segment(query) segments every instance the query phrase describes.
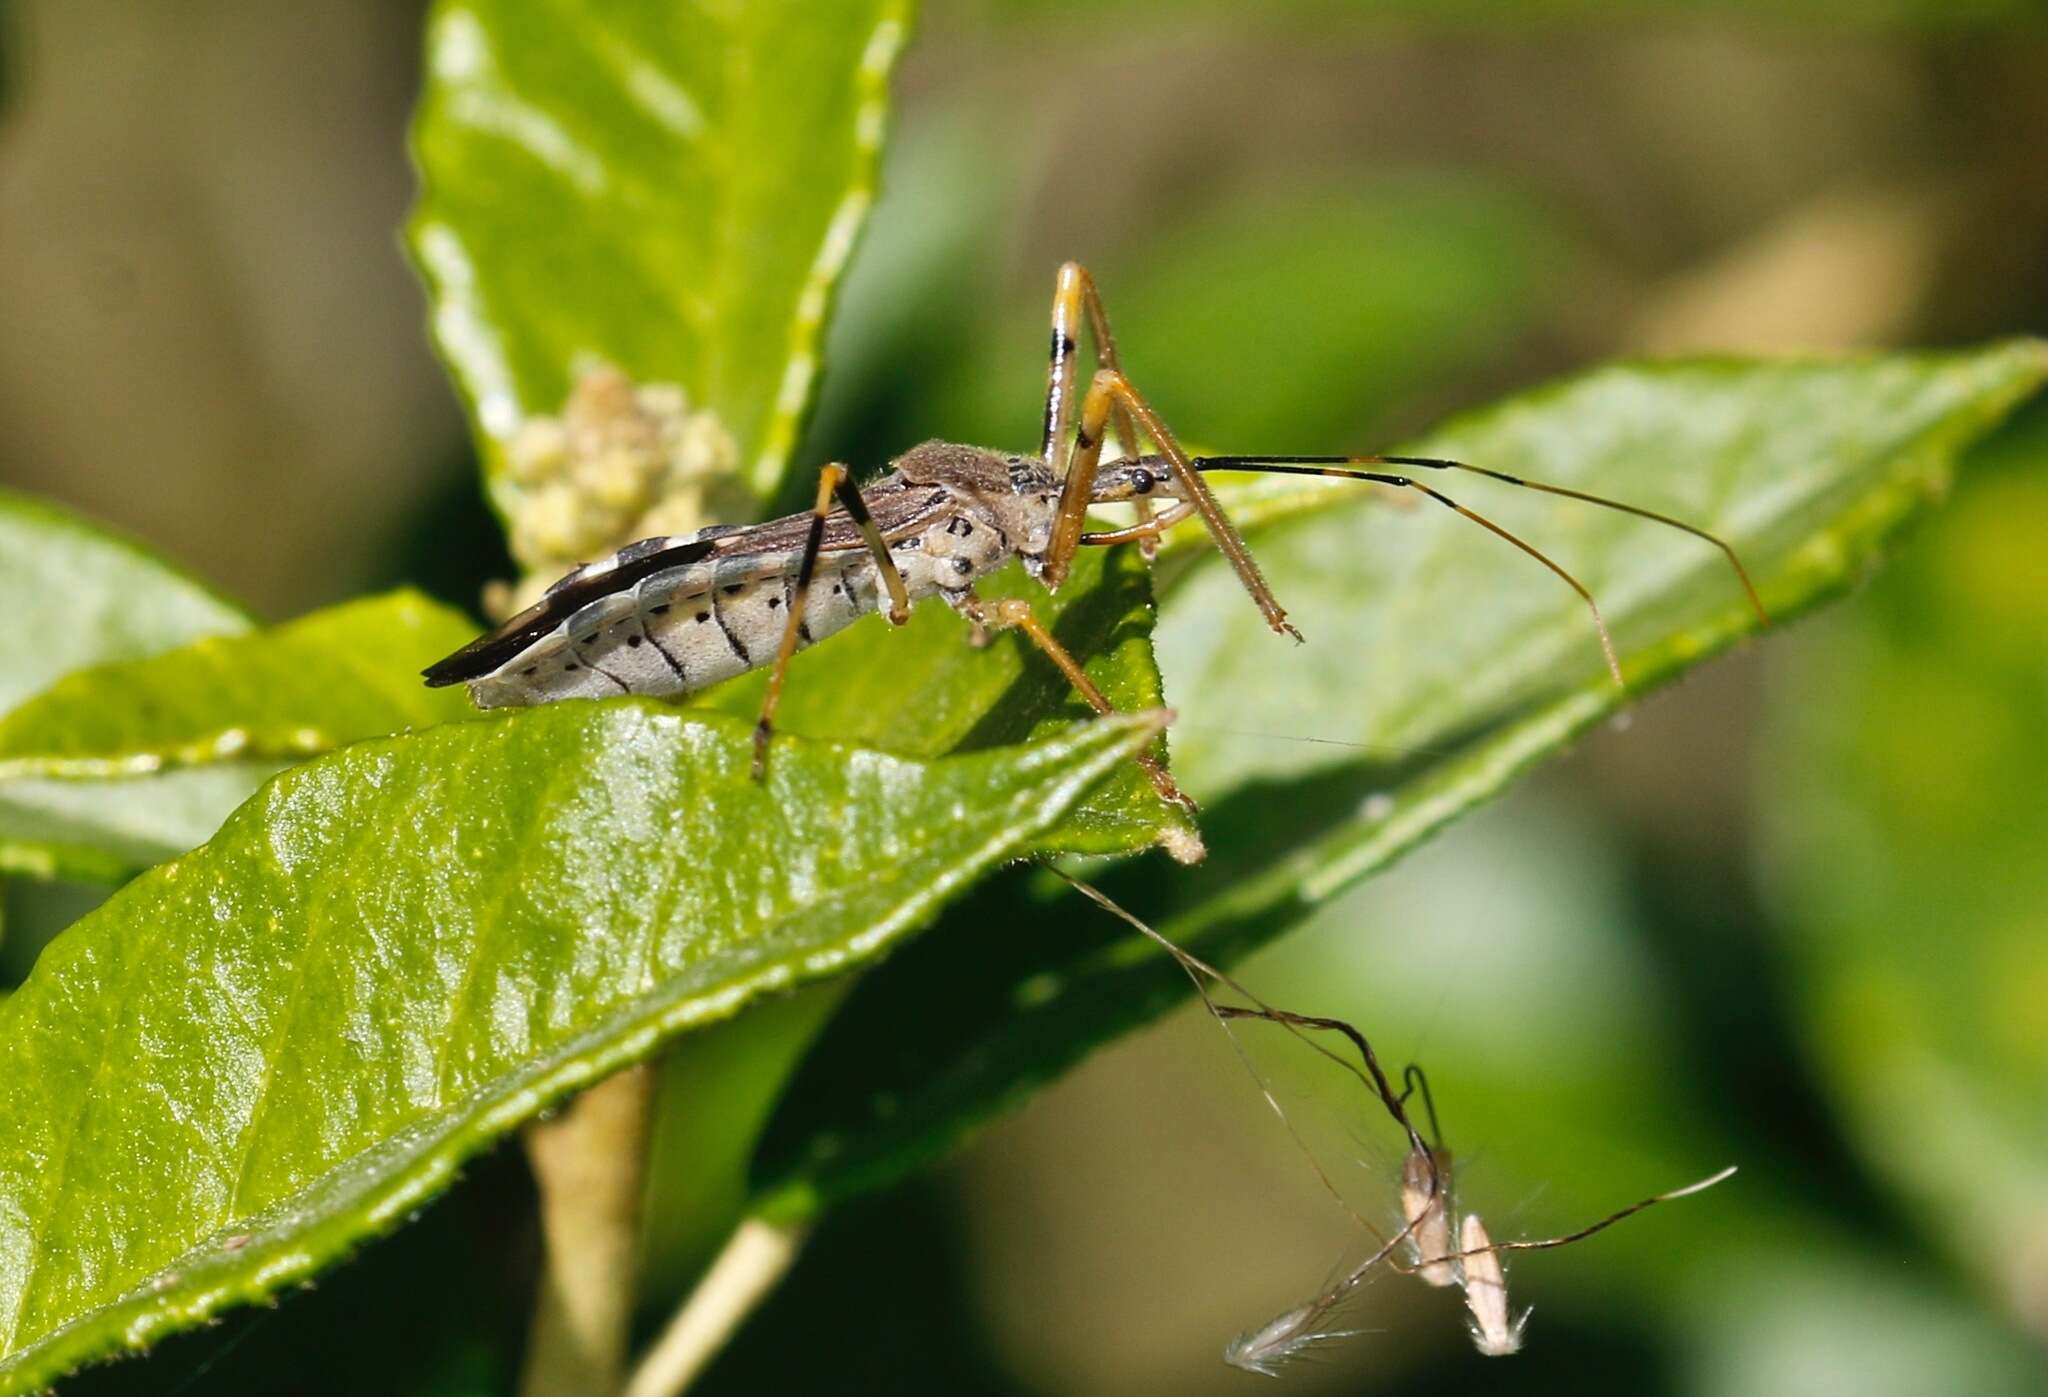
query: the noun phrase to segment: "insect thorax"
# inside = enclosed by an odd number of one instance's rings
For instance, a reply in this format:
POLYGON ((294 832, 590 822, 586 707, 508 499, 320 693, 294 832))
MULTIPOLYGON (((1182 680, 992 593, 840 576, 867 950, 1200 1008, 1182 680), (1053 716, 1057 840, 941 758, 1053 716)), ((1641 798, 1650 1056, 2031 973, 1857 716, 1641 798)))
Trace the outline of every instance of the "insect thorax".
MULTIPOLYGON (((952 496, 960 518, 994 529, 1002 550, 972 575, 992 570, 1012 555, 1021 558, 1034 577, 1051 536, 1061 488, 1047 464, 1039 457, 935 440, 918 445, 892 463, 906 485, 940 487, 952 496)), ((941 552, 956 551, 941 541, 941 552)), ((960 524, 948 522, 956 535, 960 524)))

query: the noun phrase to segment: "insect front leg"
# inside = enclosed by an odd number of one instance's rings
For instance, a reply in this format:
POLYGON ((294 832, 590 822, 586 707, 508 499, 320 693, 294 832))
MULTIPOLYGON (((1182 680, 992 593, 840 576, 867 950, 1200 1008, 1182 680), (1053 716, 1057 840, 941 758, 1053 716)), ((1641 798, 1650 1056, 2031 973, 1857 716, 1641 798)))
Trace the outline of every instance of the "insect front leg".
MULTIPOLYGON (((1118 352, 1103 302, 1093 276, 1079 263, 1069 261, 1059 269, 1053 305, 1050 356, 1041 455, 1057 477, 1065 479, 1071 462, 1057 454, 1069 451, 1068 436, 1076 406, 1077 333, 1085 315, 1100 368, 1121 371, 1118 352)), ((1128 406, 1112 404, 1112 418, 1122 452, 1135 456, 1140 450, 1140 437, 1128 406)), ((1148 560, 1156 554, 1158 543, 1155 531, 1139 533, 1141 551, 1148 560)), ((1147 522, 1151 511, 1150 500, 1135 500, 1140 524, 1147 522)))
MULTIPOLYGON (((1117 711, 1075 658, 1034 614, 1027 602, 1013 598, 989 603, 970 590, 950 601, 972 624, 985 629, 1021 631, 1058 669, 1079 694, 1099 715, 1110 716, 1117 711)), ((1193 813, 1199 809, 1195 802, 1179 789, 1161 761, 1150 753, 1141 753, 1134 758, 1162 799, 1193 813)))
POLYGON ((892 624, 903 625, 909 618, 909 601, 902 575, 847 468, 834 462, 821 469, 814 511, 799 562, 796 583, 789 600, 788 613, 754 733, 752 775, 756 781, 764 778, 766 753, 788 667, 803 638, 804 616, 831 505, 836 497, 859 528, 891 603, 885 613, 892 624))
POLYGON ((1127 409, 1165 457, 1182 500, 1199 516, 1271 628, 1301 641, 1299 631, 1289 623, 1241 536, 1229 522, 1210 488, 1165 423, 1120 371, 1105 368, 1096 373, 1083 402, 1075 436, 1075 451, 1064 486, 1041 575, 1048 587, 1055 588, 1063 581, 1080 542, 1099 464, 1105 430, 1112 413, 1120 406, 1127 409))
MULTIPOLYGON (((1080 263, 1069 261, 1058 270, 1053 307, 1047 398, 1044 415, 1042 457, 1057 475, 1063 475, 1065 463, 1054 454, 1064 450, 1076 403, 1077 333, 1085 315, 1099 367, 1120 370, 1117 348, 1104 305, 1092 275, 1080 263)), ((1128 411, 1119 407, 1114 417, 1119 442, 1127 454, 1139 450, 1135 425, 1128 411)))

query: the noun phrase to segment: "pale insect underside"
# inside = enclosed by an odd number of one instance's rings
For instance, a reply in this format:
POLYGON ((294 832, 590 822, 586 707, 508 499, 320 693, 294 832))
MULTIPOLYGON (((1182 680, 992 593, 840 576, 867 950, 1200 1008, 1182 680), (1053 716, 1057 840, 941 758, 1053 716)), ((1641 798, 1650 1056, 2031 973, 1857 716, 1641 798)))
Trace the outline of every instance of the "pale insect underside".
MULTIPOLYGON (((645 539, 563 577, 532 607, 426 671, 428 684, 468 683, 482 708, 631 693, 672 697, 687 694, 773 661, 791 601, 810 519, 806 513, 751 526, 720 526, 686 537, 645 539)), ((824 638, 877 607, 881 592, 878 570, 863 550, 863 537, 851 518, 839 514, 827 521, 800 628, 801 644, 824 638)), ((955 514, 957 501, 946 491, 887 477, 868 488, 874 518, 911 593, 926 596, 962 574, 935 575, 921 529, 955 514)), ((986 570, 977 555, 972 573, 986 570)))

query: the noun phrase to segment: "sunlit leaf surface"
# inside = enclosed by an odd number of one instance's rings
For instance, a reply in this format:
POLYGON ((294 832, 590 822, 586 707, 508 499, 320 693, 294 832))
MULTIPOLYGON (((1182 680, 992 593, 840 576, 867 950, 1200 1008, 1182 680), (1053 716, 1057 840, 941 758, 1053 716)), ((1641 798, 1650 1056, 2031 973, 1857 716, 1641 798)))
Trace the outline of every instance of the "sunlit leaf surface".
MULTIPOLYGON (((235 634, 251 624, 242 611, 135 545, 55 508, 14 495, 0 494, 0 615, 0 713, 13 708, 72 669, 157 653, 203 637, 235 634)), ((261 776, 218 772, 76 787, 32 779, 0 779, 0 866, 33 873, 115 877, 202 842, 261 776)))
POLYGON ((0 1017, 0 1393, 28 1392, 89 1357, 130 1347, 306 1277, 444 1188, 462 1160, 572 1090, 759 996, 853 967, 887 949, 993 864, 1028 853, 1087 790, 1157 736, 1156 715, 1081 724, 1049 741, 930 763, 797 741, 778 747, 765 784, 749 779, 749 725, 624 701, 565 704, 358 745, 287 771, 235 814, 208 845, 138 879, 52 943, 0 1017))
POLYGON ((418 671, 470 639, 475 625, 465 617, 416 593, 404 591, 331 608, 255 634, 210 637, 145 660, 119 662, 76 671, 0 719, 0 775, 108 776, 229 760, 281 760, 312 755, 361 739, 475 715, 462 690, 427 690, 418 671))
POLYGON ((713 410, 737 440, 748 481, 764 495, 780 476, 817 370, 817 347, 834 286, 870 202, 891 67, 905 36, 910 0, 864 0, 821 6, 778 0, 740 5, 597 6, 569 1, 443 0, 429 21, 427 89, 413 137, 424 190, 411 230, 413 251, 434 292, 436 337, 476 412, 501 507, 517 494, 496 453, 522 419, 559 410, 580 359, 603 358, 639 381, 681 384, 697 407, 713 410))

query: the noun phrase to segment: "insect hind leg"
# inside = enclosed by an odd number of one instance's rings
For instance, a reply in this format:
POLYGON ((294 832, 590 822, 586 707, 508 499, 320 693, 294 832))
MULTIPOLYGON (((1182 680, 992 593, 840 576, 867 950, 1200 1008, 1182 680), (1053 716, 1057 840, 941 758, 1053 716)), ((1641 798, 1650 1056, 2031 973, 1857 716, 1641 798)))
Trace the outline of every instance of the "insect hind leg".
MULTIPOLYGON (((1047 394, 1043 426, 1042 457, 1058 476, 1064 477, 1066 462, 1060 459, 1076 407, 1077 334, 1085 317, 1099 367, 1121 371, 1116 344, 1104 304, 1092 274, 1080 262, 1068 261, 1058 271, 1053 305, 1047 394)), ((1128 410, 1119 406, 1114 418, 1122 450, 1136 454, 1139 445, 1135 424, 1128 410)))
MULTIPOLYGON (((1012 598, 989 602, 970 591, 952 603, 970 622, 987 630, 1019 630, 1046 656, 1097 714, 1107 716, 1118 712, 1074 657, 1039 619, 1026 601, 1012 598)), ((1194 814, 1200 807, 1180 789, 1158 756, 1142 752, 1132 759, 1144 772, 1161 799, 1194 814)))

